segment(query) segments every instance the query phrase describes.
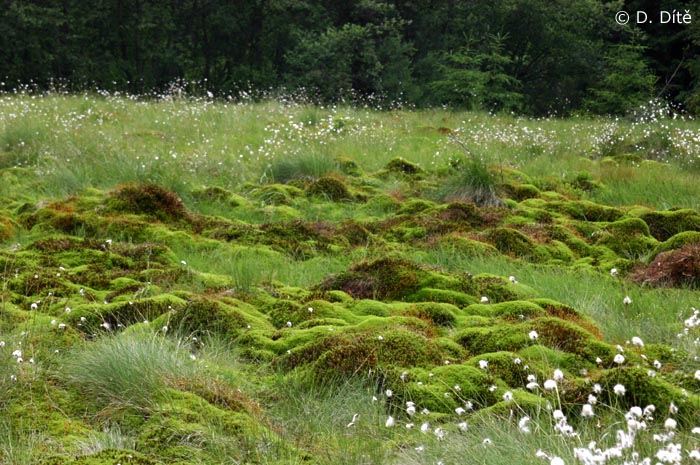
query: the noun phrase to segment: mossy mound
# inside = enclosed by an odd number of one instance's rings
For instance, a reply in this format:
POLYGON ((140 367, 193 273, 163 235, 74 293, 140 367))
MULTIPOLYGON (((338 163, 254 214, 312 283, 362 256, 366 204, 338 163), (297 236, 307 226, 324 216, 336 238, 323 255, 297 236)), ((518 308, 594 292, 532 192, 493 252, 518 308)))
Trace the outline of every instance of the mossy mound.
POLYGON ((401 313, 411 316, 415 316, 429 321, 433 324, 437 326, 451 327, 455 325, 456 321, 456 315, 461 312, 457 307, 448 303, 426 302, 412 304, 405 308, 401 313))
POLYGON ((412 177, 421 177, 425 172, 421 167, 400 157, 392 159, 388 162, 384 169, 389 173, 394 174, 411 176, 412 177))
POLYGON ((13 234, 15 230, 13 223, 11 220, 0 215, 0 242, 8 240, 13 234))
MULTIPOLYGON (((168 315, 167 322, 169 326, 186 334, 200 335, 210 333, 218 334, 227 338, 235 339, 241 332, 251 326, 260 327, 271 329, 270 325, 263 319, 262 315, 251 314, 251 310, 241 309, 218 300, 206 298, 195 298, 168 315)), ((246 306, 242 302, 240 306, 246 306)))
POLYGON ((195 190, 191 192, 191 196, 198 201, 215 202, 233 208, 237 207, 247 202, 241 196, 237 195, 230 191, 216 186, 210 186, 195 190))
POLYGON ((341 180, 335 177, 326 176, 320 178, 308 186, 306 193, 310 196, 321 197, 335 202, 351 200, 353 197, 346 184, 341 180))
POLYGON ((653 211, 641 214, 640 217, 649 227, 651 235, 659 241, 665 241, 677 234, 686 231, 700 231, 700 215, 697 211, 688 209, 679 209, 681 210, 663 211, 653 211))
POLYGON ((668 412, 671 401, 679 408, 676 417, 684 426, 694 426, 695 416, 700 409, 700 399, 698 395, 685 392, 680 388, 658 377, 651 377, 646 369, 630 367, 605 370, 594 380, 604 388, 598 400, 611 405, 618 405, 622 411, 634 406, 643 406, 654 405, 659 412, 668 412), (613 392, 613 387, 619 384, 625 387, 625 393, 619 396, 613 392))
POLYGON ((624 212, 617 208, 602 205, 589 201, 581 200, 579 201, 571 201, 561 202, 553 201, 546 204, 548 208, 558 212, 563 213, 569 216, 573 219, 594 222, 612 222, 624 218, 624 212))
POLYGON ((450 233, 440 237, 432 247, 443 250, 453 252, 457 254, 468 256, 496 256, 499 252, 495 247, 487 243, 474 240, 464 236, 459 233, 450 233))
POLYGON ((658 245, 654 252, 654 255, 676 249, 679 249, 690 244, 700 244, 700 232, 692 231, 685 231, 687 232, 682 232, 675 235, 658 245))
POLYGON ((531 184, 507 183, 503 185, 506 196, 515 200, 520 201, 532 198, 537 198, 540 194, 540 190, 535 186, 531 184))
POLYGON ((487 239, 497 250, 503 254, 518 258, 523 258, 530 261, 537 262, 542 262, 547 261, 551 257, 546 248, 540 246, 531 239, 519 231, 509 228, 495 228, 489 232, 487 239))
POLYGON ((43 460, 38 464, 43 465, 117 465, 121 464, 136 465, 159 465, 163 463, 158 460, 149 458, 148 456, 132 450, 114 449, 110 448, 94 454, 85 455, 80 457, 70 458, 62 456, 52 457, 43 460))
POLYGON ((274 183, 258 187, 254 187, 250 190, 249 194, 252 199, 263 205, 273 205, 277 206, 284 205, 290 205, 296 197, 300 196, 304 191, 296 186, 274 183))
POLYGON ((391 386, 396 394, 396 405, 400 408, 408 401, 412 401, 422 409, 426 409, 433 413, 440 413, 453 416, 457 407, 464 408, 466 401, 471 401, 477 408, 494 403, 498 395, 488 390, 493 381, 492 376, 486 371, 467 365, 448 365, 436 367, 429 371, 424 369, 414 369, 407 371, 403 378, 392 381, 391 386))
POLYGON ((643 221, 637 218, 628 218, 607 224, 596 236, 595 244, 605 246, 614 251, 617 255, 628 258, 635 259, 647 255, 658 245, 657 241, 652 238, 647 224, 643 221))
POLYGON ((111 193, 107 203, 107 207, 114 212, 130 213, 140 215, 146 215, 164 221, 180 220, 187 217, 187 210, 184 204, 178 195, 155 184, 133 183, 121 186, 111 193))
POLYGON ((346 331, 330 335, 294 349, 283 358, 282 364, 289 368, 307 365, 315 378, 326 381, 349 376, 354 376, 372 369, 394 370, 398 368, 429 367, 441 364, 447 359, 447 355, 436 342, 412 331, 401 329, 390 329, 386 331, 346 331))
POLYGON ((529 325, 521 324, 502 324, 492 326, 467 328, 460 330, 454 337, 455 341, 465 348, 472 357, 481 354, 502 351, 516 351, 526 346, 531 342, 528 335, 529 325))
POLYGON ((381 258, 376 260, 367 262, 361 262, 354 265, 346 272, 327 278, 318 288, 323 291, 334 289, 341 290, 358 299, 394 300, 399 299, 416 291, 420 288, 421 282, 427 277, 428 273, 417 265, 407 260, 391 258, 381 258))

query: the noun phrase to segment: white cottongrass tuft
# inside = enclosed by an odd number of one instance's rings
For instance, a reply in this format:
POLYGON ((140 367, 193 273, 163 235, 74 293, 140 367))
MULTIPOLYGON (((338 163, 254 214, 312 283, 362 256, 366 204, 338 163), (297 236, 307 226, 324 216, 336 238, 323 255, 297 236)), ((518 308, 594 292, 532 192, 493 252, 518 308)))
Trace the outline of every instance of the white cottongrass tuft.
POLYGON ((538 335, 537 331, 533 330, 529 332, 529 337, 531 340, 535 340, 538 339, 538 335))
POLYGON ((623 363, 624 363, 625 359, 623 355, 621 354, 616 354, 613 360, 614 362, 615 363, 619 365, 623 363))
POLYGON ((626 305, 630 305, 632 303, 632 299, 628 296, 625 296, 623 300, 623 304, 626 305))
POLYGON ((543 387, 547 390, 553 390, 557 388, 557 382, 551 379, 549 379, 545 381, 543 387))
POLYGON ((395 425, 395 419, 391 416, 390 415, 386 421, 385 425, 387 428, 392 427, 395 425))
POLYGON ((620 396, 624 395, 626 392, 624 385, 620 384, 616 384, 613 389, 614 394, 620 396))
POLYGON ((593 408, 591 404, 584 404, 582 407, 581 416, 584 418, 590 418, 594 416, 594 413, 593 408))
POLYGON ((634 336, 631 340, 632 344, 639 347, 644 347, 644 343, 640 337, 634 336))
POLYGON ((664 428, 667 430, 671 431, 676 429, 677 423, 673 418, 667 418, 664 424, 664 428))
POLYGON ((527 434, 531 432, 529 425, 528 425, 530 421, 530 417, 527 415, 520 419, 518 424, 519 426, 520 431, 527 434))

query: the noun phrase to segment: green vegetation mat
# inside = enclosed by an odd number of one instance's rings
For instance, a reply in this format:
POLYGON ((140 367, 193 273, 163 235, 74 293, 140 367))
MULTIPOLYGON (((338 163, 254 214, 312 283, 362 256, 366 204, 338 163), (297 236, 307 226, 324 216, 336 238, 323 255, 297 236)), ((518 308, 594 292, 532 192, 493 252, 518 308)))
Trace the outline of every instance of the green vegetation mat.
POLYGON ((0 462, 10 464, 209 464, 462 463, 466 453, 477 463, 579 463, 605 456, 611 462, 655 456, 677 444, 690 459, 696 451, 700 408, 697 291, 700 280, 700 219, 697 174, 698 123, 653 113, 646 120, 527 120, 467 113, 352 110, 270 102, 225 104, 189 99, 145 102, 121 97, 0 95, 0 410, 0 462))

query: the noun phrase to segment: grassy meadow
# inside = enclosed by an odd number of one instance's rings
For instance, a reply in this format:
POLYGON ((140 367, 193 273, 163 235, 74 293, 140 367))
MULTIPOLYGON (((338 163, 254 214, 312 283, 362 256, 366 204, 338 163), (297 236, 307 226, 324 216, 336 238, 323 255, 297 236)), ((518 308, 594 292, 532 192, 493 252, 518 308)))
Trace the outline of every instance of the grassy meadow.
POLYGON ((211 99, 170 95, 147 98, 105 93, 75 95, 15 93, 0 96, 0 464, 459 464, 600 464, 695 463, 700 460, 700 316, 700 169, 700 122, 653 104, 628 118, 531 118, 433 109, 319 106, 287 99, 211 99))

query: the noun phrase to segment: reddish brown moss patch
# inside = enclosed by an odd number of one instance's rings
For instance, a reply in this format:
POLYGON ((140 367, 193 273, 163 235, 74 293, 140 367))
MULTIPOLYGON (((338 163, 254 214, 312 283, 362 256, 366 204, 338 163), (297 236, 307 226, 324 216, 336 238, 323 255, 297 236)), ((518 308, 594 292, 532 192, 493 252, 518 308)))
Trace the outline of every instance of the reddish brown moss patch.
POLYGON ((108 207, 113 211, 151 216, 163 221, 183 219, 187 217, 187 210, 184 204, 178 195, 155 184, 131 183, 120 187, 116 190, 110 193, 110 197, 108 201, 108 207))
POLYGON ((684 287, 689 287, 696 288, 700 286, 700 244, 694 243, 690 243, 677 250, 670 251, 659 254, 648 267, 633 271, 630 275, 630 279, 635 282, 655 286, 684 287))

